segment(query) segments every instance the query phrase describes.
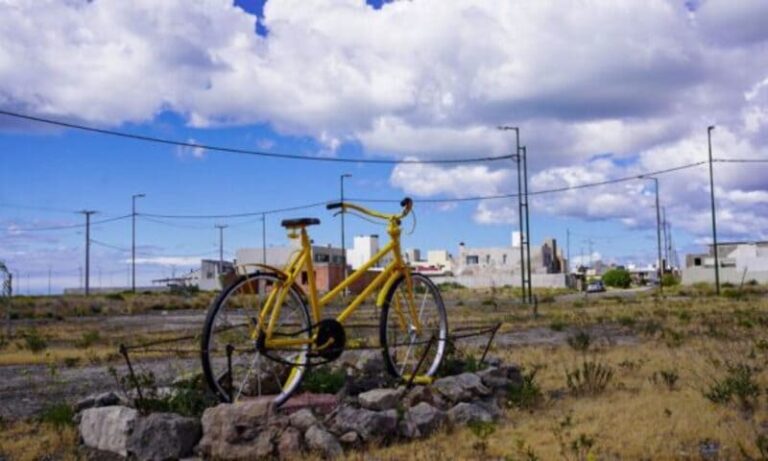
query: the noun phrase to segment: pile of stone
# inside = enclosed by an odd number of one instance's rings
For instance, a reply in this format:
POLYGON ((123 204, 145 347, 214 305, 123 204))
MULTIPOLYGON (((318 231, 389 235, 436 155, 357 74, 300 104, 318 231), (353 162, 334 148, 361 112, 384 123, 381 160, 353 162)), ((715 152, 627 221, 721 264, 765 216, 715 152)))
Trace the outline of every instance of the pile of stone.
POLYGON ((235 460, 256 459, 292 459, 304 452, 313 452, 330 459, 340 456, 344 450, 360 447, 370 443, 392 443, 426 437, 438 430, 477 421, 489 422, 500 418, 510 386, 520 385, 522 380, 519 370, 512 366, 496 366, 474 373, 464 373, 438 379, 428 386, 377 388, 351 395, 346 391, 330 400, 322 399, 323 405, 312 405, 312 398, 304 397, 305 406, 293 404, 291 400, 277 411, 266 399, 218 405, 207 409, 200 420, 167 413, 158 413, 142 416, 135 410, 117 402, 82 410, 80 417, 80 429, 83 442, 86 446, 141 460, 178 459, 194 455, 209 459, 235 460))

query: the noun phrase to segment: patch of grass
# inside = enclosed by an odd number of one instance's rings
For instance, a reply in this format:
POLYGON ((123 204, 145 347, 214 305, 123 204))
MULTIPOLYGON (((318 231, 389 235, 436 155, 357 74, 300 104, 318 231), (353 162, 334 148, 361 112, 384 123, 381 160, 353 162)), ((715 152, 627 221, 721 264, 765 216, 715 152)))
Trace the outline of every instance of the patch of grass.
POLYGON ((326 393, 335 394, 344 386, 346 379, 346 373, 342 370, 334 370, 330 367, 326 366, 319 366, 311 369, 304 377, 301 386, 303 390, 315 393, 326 393))
POLYGON ((75 415, 74 409, 68 404, 63 402, 46 406, 40 413, 39 420, 44 423, 48 424, 59 430, 69 426, 74 426, 74 422, 73 419, 75 415))
POLYGON ((549 328, 554 331, 561 332, 568 326, 568 324, 565 320, 561 319, 555 319, 550 322, 549 328))
POLYGON ((477 440, 473 445, 473 449, 479 454, 481 458, 486 456, 488 445, 488 439, 496 430, 496 424, 492 422, 473 421, 468 424, 470 430, 477 440))
POLYGON ((680 377, 678 372, 674 369, 663 369, 653 373, 652 377, 652 381, 657 384, 663 384, 667 389, 671 391, 676 389, 676 385, 680 377))
POLYGON ((587 331, 581 330, 575 334, 567 338, 567 342, 570 347, 576 351, 584 353, 588 351, 592 341, 591 335, 587 331))
POLYGON ((88 348, 95 344, 101 339, 100 334, 98 330, 90 330, 81 334, 81 338, 75 341, 75 346, 79 348, 88 348))

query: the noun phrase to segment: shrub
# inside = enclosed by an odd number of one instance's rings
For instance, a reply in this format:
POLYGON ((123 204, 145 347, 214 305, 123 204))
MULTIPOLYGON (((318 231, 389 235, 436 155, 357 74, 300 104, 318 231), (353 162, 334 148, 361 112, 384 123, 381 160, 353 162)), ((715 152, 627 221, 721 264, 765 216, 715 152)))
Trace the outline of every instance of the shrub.
POLYGON ((307 391, 315 393, 330 393, 334 394, 340 390, 344 385, 346 380, 346 373, 342 370, 334 370, 327 366, 321 366, 313 369, 304 377, 302 384, 302 388, 307 391))
POLYGON ((714 403, 725 404, 731 402, 737 403, 742 410, 748 411, 754 409, 761 392, 759 386, 754 380, 755 370, 747 364, 741 363, 736 364, 727 364, 727 375, 721 380, 715 379, 704 394, 705 397, 714 403))
POLYGON ((680 282, 679 278, 673 274, 663 274, 661 282, 662 282, 662 286, 666 287, 670 287, 678 285, 680 282))
POLYGON ((621 288, 628 288, 631 284, 631 276, 629 272, 625 269, 617 268, 608 270, 603 276, 602 279, 606 286, 621 288))
POLYGON ((508 388, 507 395, 507 406, 525 409, 535 408, 542 400, 543 396, 541 389, 535 380, 538 368, 534 367, 529 373, 523 373, 522 380, 520 384, 515 383, 508 388))
POLYGON ((88 348, 100 340, 100 335, 99 331, 95 330, 90 330, 92 331, 83 332, 80 339, 75 342, 75 346, 79 348, 88 348))
POLYGON ((673 369, 663 369, 653 373, 652 381, 657 384, 664 384, 670 391, 674 390, 679 379, 679 375, 677 371, 673 369))
POLYGON ((58 431, 68 426, 74 425, 73 419, 75 415, 73 408, 69 405, 65 403, 56 403, 45 407, 40 413, 39 420, 44 423, 54 426, 58 431))
POLYGON ((568 324, 564 320, 560 319, 554 319, 550 324, 550 328, 554 331, 559 331, 557 332, 563 331, 568 324))
POLYGON ((567 342, 570 347, 577 351, 582 352, 586 352, 589 348, 591 344, 591 337, 589 333, 585 331, 581 330, 574 335, 567 338, 567 342))
POLYGON ((596 395, 601 393, 605 390, 612 379, 614 373, 613 369, 609 366, 599 362, 585 360, 582 364, 582 366, 566 372, 566 384, 573 395, 596 395))
POLYGON ((46 349, 48 345, 46 338, 39 333, 36 329, 32 328, 22 333, 25 348, 35 353, 38 353, 46 349))

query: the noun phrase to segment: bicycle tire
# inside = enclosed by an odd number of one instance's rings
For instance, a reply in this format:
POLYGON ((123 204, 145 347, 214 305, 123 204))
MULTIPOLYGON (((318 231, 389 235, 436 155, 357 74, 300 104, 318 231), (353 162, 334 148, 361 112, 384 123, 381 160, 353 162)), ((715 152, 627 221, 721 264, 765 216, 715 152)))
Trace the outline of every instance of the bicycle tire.
MULTIPOLYGON (((299 386, 306 370, 308 344, 291 351, 270 350, 269 354, 298 365, 292 367, 271 359, 260 352, 256 340, 251 339, 248 326, 254 324, 268 291, 282 286, 282 279, 278 275, 262 272, 256 272, 239 277, 219 294, 209 307, 201 340, 201 360, 206 383, 222 402, 232 402, 247 398, 272 398, 274 405, 278 406, 287 400, 299 386), (232 354, 231 367, 227 364, 226 344, 236 348, 232 354), (242 357, 248 357, 250 364, 245 371, 242 367, 242 357), (231 312, 233 317, 231 323, 228 317, 231 312), (236 323, 238 314, 241 322, 236 323)), ((284 335, 312 337, 312 327, 306 302, 298 288, 291 286, 285 298, 272 335, 284 335), (290 324, 295 320, 297 324, 290 324)))
POLYGON ((391 287, 386 296, 380 319, 380 342, 387 371, 395 377, 407 378, 412 375, 421 375, 432 376, 436 373, 445 354, 448 331, 448 323, 444 303, 437 287, 429 278, 421 274, 413 273, 411 277, 414 290, 414 300, 424 327, 420 333, 415 333, 409 312, 404 312, 404 320, 408 320, 408 344, 402 343, 398 339, 398 331, 402 333, 401 319, 395 315, 390 315, 393 310, 393 301, 403 303, 407 294, 406 278, 402 275, 391 287), (434 340, 423 362, 419 364, 429 342, 434 335, 434 340), (431 302, 427 304, 428 297, 431 302))

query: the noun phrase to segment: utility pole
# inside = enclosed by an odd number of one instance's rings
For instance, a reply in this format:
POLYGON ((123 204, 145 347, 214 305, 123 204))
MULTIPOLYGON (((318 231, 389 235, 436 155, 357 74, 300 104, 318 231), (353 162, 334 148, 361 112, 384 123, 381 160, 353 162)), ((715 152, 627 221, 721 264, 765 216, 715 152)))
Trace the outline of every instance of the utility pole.
MULTIPOLYGON (((345 209, 343 206, 341 209, 341 245, 342 249, 343 279, 346 279, 347 275, 346 247, 345 240, 345 209)), ((342 204, 344 201, 344 179, 352 176, 351 174, 345 173, 340 175, 340 197, 342 204)), ((346 288, 345 290, 344 290, 346 295, 346 288)))
POLYGON ((90 226, 90 220, 91 216, 97 212, 93 210, 84 210, 79 213, 85 215, 86 219, 85 256, 85 284, 84 293, 87 297, 90 293, 90 226))
POLYGON ((136 199, 145 197, 145 194, 141 193, 132 195, 132 280, 132 292, 135 293, 136 291, 136 214, 136 199))
POLYGON ((594 242, 592 238, 588 238, 590 239, 587 239, 588 247, 589 255, 588 253, 589 263, 589 268, 592 269, 593 267, 593 244, 594 242))
POLYGON ((261 217, 262 223, 262 264, 266 265, 267 263, 266 250, 266 214, 264 213, 263 212, 261 217))
POLYGON ((571 264, 570 257, 570 231, 568 227, 566 230, 566 244, 567 248, 566 263, 566 273, 570 275, 570 262, 571 264))
POLYGON ((225 225, 215 225, 215 227, 219 229, 220 244, 219 255, 219 275, 223 274, 224 267, 223 262, 223 251, 224 241, 223 230, 229 226, 225 225))
POLYGON ((663 295, 663 290, 662 277, 663 273, 662 264, 662 254, 661 231, 661 217, 660 210, 659 187, 659 183, 658 178, 652 177, 647 178, 653 180, 655 185, 655 196, 656 218, 657 223, 656 227, 657 235, 657 253, 658 258, 657 269, 657 274, 659 293, 663 295))
POLYGON ((663 238, 664 246, 663 244, 664 252, 664 262, 662 266, 663 273, 666 273, 667 268, 670 264, 670 259, 668 243, 667 225, 666 212, 666 207, 662 207, 662 224, 663 238))
POLYGON ((79 289, 83 290, 84 287, 83 282, 83 270, 82 266, 78 266, 79 282, 79 289))
POLYGON ((522 146, 521 151, 523 167, 523 199, 525 228, 524 235, 526 258, 526 270, 528 297, 528 303, 533 304, 532 282, 531 273, 531 266, 530 245, 531 237, 529 215, 529 200, 527 174, 527 146, 522 146))
POLYGON ((51 291, 51 267, 49 264, 48 269, 48 296, 51 296, 52 292, 51 291))
POLYGON ((713 245, 715 264, 715 275, 716 293, 719 297, 720 291, 719 262, 716 222, 715 195, 714 187, 713 170, 712 148, 711 133, 715 128, 715 126, 709 126, 707 129, 708 141, 709 163, 710 182, 711 202, 712 233, 713 237, 713 245))
POLYGON ((528 301, 526 276, 524 239, 528 238, 524 234, 523 199, 523 181, 521 163, 522 158, 521 154, 520 137, 520 132, 519 127, 505 126, 500 126, 496 128, 503 131, 515 131, 515 138, 516 148, 512 158, 516 163, 518 180, 518 219, 520 231, 520 241, 518 242, 520 246, 520 260, 521 278, 522 300, 524 304, 528 301))

